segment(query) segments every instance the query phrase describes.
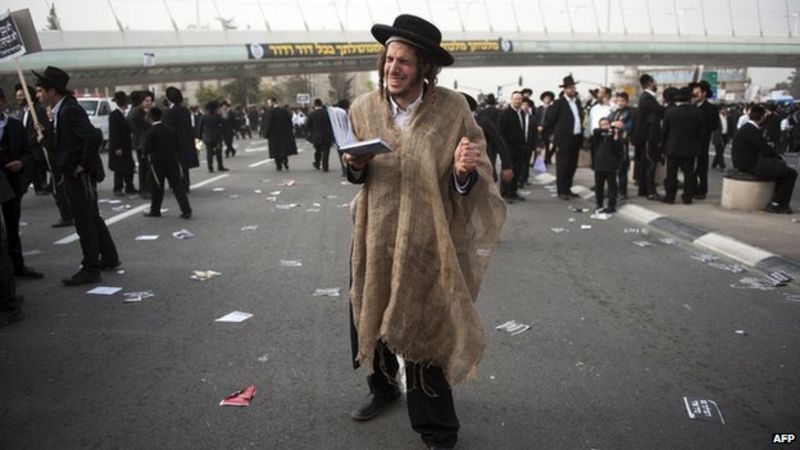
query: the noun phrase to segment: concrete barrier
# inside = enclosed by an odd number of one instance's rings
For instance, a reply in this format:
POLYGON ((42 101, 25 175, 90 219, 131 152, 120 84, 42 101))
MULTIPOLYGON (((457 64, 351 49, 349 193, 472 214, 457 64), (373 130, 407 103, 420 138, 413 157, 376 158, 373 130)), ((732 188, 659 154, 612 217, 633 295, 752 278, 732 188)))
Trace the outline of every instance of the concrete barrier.
POLYGON ((765 180, 754 176, 754 175, 733 170, 726 173, 723 179, 721 199, 721 207, 724 209, 747 210, 753 211, 764 210, 770 202, 774 192, 775 184, 774 180, 765 180))

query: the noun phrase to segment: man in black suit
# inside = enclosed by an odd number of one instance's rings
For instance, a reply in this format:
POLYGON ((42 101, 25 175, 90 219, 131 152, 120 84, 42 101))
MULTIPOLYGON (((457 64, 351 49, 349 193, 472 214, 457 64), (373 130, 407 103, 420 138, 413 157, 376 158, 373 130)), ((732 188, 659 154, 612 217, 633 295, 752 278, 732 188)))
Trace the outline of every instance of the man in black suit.
POLYGON ((291 116, 285 108, 280 106, 275 98, 271 98, 268 102, 268 112, 266 115, 265 129, 262 131, 268 140, 269 148, 269 156, 274 159, 278 171, 284 169, 288 170, 288 156, 297 154, 297 150, 291 116))
POLYGON ((194 140, 195 133, 192 124, 192 116, 188 108, 183 105, 183 99, 182 92, 176 87, 171 86, 166 89, 166 96, 169 104, 169 108, 163 112, 163 123, 173 128, 178 138, 178 152, 182 178, 188 193, 190 182, 189 169, 200 166, 194 140))
MULTIPOLYGON (((500 135, 497 129, 497 121, 492 119, 492 113, 486 114, 481 114, 488 109, 498 111, 495 107, 487 104, 485 108, 476 112, 478 105, 476 100, 471 96, 462 92, 462 95, 466 98, 471 111, 473 112, 476 121, 483 131, 486 142, 487 152, 493 165, 493 171, 494 182, 497 182, 497 175, 494 166, 496 158, 499 155, 501 162, 501 179, 505 182, 509 182, 513 180, 513 162, 503 139, 500 135)), ((514 201, 507 199, 508 204, 514 201)))
POLYGON ((217 169, 222 172, 229 170, 223 166, 222 153, 222 146, 223 136, 221 119, 218 113, 218 102, 212 101, 205 106, 205 113, 199 118, 197 129, 197 134, 202 140, 205 146, 208 169, 210 173, 214 171, 213 162, 216 157, 217 169))
POLYGON ((49 65, 42 74, 33 72, 37 79, 36 90, 37 96, 42 103, 51 107, 54 120, 55 142, 55 170, 64 175, 66 192, 74 215, 75 225, 83 253, 82 269, 70 278, 62 280, 65 285, 71 286, 100 282, 100 270, 113 269, 121 265, 114 242, 104 221, 100 216, 97 201, 97 183, 103 180, 105 174, 99 154, 102 136, 98 129, 92 126, 86 112, 73 97, 66 87, 69 80, 69 74, 58 68, 49 65))
POLYGON ((25 266, 22 254, 22 248, 19 231, 22 198, 27 188, 24 175, 24 171, 27 165, 33 164, 33 157, 30 146, 30 140, 21 121, 5 115, 6 99, 4 92, 0 88, 0 168, 9 182, 15 196, 2 204, 2 214, 6 227, 9 255, 12 261, 15 276, 36 279, 43 278, 42 274, 30 268, 25 266))
POLYGON ((682 197, 683 204, 691 204, 694 195, 695 181, 694 169, 696 156, 702 151, 703 113, 690 103, 691 92, 688 87, 680 89, 674 98, 675 106, 667 109, 664 116, 662 131, 662 144, 667 160, 667 172, 664 184, 666 194, 663 200, 665 203, 674 204, 678 186, 677 175, 679 168, 685 177, 682 197))
POLYGON ((788 214, 792 213, 790 206, 791 197, 798 175, 797 171, 787 166, 786 162, 780 154, 769 146, 761 128, 766 117, 766 109, 760 105, 755 105, 750 110, 748 122, 738 129, 735 135, 732 148, 732 161, 734 168, 740 171, 751 173, 757 177, 775 180, 776 184, 774 193, 771 203, 767 206, 767 211, 773 213, 788 214))
POLYGON ((657 85, 653 77, 644 73, 640 78, 640 83, 643 91, 639 98, 639 103, 634 122, 634 127, 631 140, 635 147, 635 178, 638 183, 639 190, 638 195, 653 200, 661 200, 662 198, 656 191, 655 177, 658 164, 662 162, 663 153, 660 147, 661 137, 661 126, 660 122, 664 114, 665 110, 663 106, 659 104, 656 97, 657 85))
MULTIPOLYGON (((48 167, 43 147, 38 141, 34 126, 34 122, 30 115, 30 109, 28 106, 22 84, 18 83, 14 87, 15 97, 20 110, 16 118, 22 122, 28 136, 32 157, 30 162, 23 172, 23 181, 24 189, 27 191, 29 185, 33 184, 36 195, 49 195, 48 182, 48 167)), ((34 101, 34 109, 40 123, 47 123, 46 111, 34 101)), ((35 99, 35 90, 28 86, 26 86, 31 96, 32 100, 35 99)))
POLYGON ((545 91, 540 95, 541 105, 536 109, 535 120, 537 127, 537 145, 543 152, 544 163, 549 167, 552 163, 552 158, 554 151, 550 134, 544 134, 544 127, 547 115, 549 114, 549 109, 555 99, 555 94, 550 91, 545 91))
POLYGON ((538 131, 536 123, 536 109, 533 100, 529 98, 524 98, 521 106, 524 116, 525 153, 521 161, 518 162, 519 167, 515 169, 520 171, 518 183, 518 187, 523 187, 530 184, 529 179, 531 160, 535 151, 538 131))
POLYGON ((577 195, 571 192, 574 176, 576 171, 583 132, 583 109, 580 101, 577 96, 576 83, 571 75, 563 78, 563 82, 560 86, 563 90, 563 95, 554 102, 547 114, 545 121, 544 132, 548 134, 552 133, 554 143, 557 148, 556 153, 556 178, 557 192, 560 199, 569 200, 577 195))
POLYGON ((501 111, 498 117, 498 130, 504 141, 513 162, 513 170, 514 174, 511 181, 501 181, 501 194, 504 199, 522 201, 526 199, 520 196, 517 191, 522 175, 522 171, 528 167, 525 163, 526 145, 533 145, 532 141, 528 142, 530 135, 525 133, 526 125, 528 129, 533 128, 529 116, 522 109, 523 96, 521 92, 515 90, 511 95, 511 103, 501 111))
POLYGON ((702 148, 697 156, 695 169, 697 178, 697 190, 695 196, 696 199, 703 199, 707 196, 708 187, 709 147, 712 134, 721 128, 718 108, 707 100, 712 94, 710 85, 707 81, 703 80, 697 83, 691 83, 689 86, 692 91, 692 96, 696 106, 699 108, 703 116, 703 139, 701 143, 702 148))
MULTIPOLYGON (((16 282, 14 276, 13 265, 9 253, 7 234, 4 223, 0 219, 0 329, 11 324, 24 319, 24 314, 21 306, 24 302, 24 296, 16 294, 16 282)), ((4 172, 0 171, 0 203, 4 203, 13 199, 16 195, 6 177, 4 172)))
POLYGON ((148 112, 146 119, 151 126, 145 136, 144 149, 146 156, 154 173, 155 180, 151 203, 150 211, 144 214, 147 217, 160 217, 165 187, 164 184, 167 179, 182 211, 181 218, 188 219, 193 215, 186 193, 186 187, 182 177, 182 171, 180 167, 180 159, 179 138, 172 127, 162 122, 163 113, 159 107, 152 107, 148 112))
POLYGON ((114 174, 113 190, 115 195, 124 197, 125 193, 134 194, 138 192, 133 183, 135 168, 132 149, 132 136, 130 126, 125 117, 124 112, 129 103, 128 97, 124 91, 118 91, 113 96, 116 107, 109 115, 108 167, 114 174))
POLYGON ((128 113, 128 118, 132 134, 132 147, 136 152, 137 160, 139 164, 138 173, 140 196, 145 199, 150 199, 153 183, 151 171, 148 166, 143 150, 144 137, 149 126, 145 119, 146 113, 153 104, 154 94, 148 91, 133 91, 130 96, 132 107, 128 113))
POLYGON ((329 168, 329 159, 330 149, 334 141, 334 136, 327 110, 320 99, 314 99, 314 110, 308 114, 307 121, 307 126, 309 133, 309 139, 315 148, 313 167, 318 170, 322 168, 323 172, 328 172, 329 168))

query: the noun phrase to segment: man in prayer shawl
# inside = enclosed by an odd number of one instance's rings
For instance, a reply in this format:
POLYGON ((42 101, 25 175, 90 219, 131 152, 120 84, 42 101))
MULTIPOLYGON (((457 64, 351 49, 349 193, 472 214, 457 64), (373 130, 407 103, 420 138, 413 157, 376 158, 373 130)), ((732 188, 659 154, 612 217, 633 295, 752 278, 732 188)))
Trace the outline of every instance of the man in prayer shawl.
POLYGON ((348 113, 356 142, 380 138, 392 149, 389 153, 354 156, 346 153, 342 156, 350 182, 363 185, 352 204, 353 231, 350 292, 354 364, 367 366, 370 392, 364 404, 351 414, 355 420, 370 420, 401 396, 396 378, 399 365, 395 354, 404 358, 407 384, 407 404, 411 425, 429 448, 453 448, 459 428, 450 387, 473 378, 485 348, 485 334, 475 306, 479 289, 505 220, 506 208, 493 182, 484 137, 462 94, 435 85, 439 68, 453 64, 453 58, 441 45, 441 33, 433 24, 412 15, 399 15, 392 26, 378 24, 372 27, 372 34, 385 48, 379 59, 379 89, 356 99, 348 113))

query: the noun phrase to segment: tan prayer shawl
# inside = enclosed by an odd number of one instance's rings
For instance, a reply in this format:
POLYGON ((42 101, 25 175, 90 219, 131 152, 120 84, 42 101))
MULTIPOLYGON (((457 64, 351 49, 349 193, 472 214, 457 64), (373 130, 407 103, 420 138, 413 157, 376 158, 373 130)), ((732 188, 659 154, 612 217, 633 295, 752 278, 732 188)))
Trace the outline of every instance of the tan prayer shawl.
POLYGON ((369 166, 366 182, 353 201, 352 287, 350 294, 359 347, 357 359, 371 371, 375 345, 382 339, 392 351, 411 361, 441 366, 450 384, 454 385, 472 379, 485 347, 485 334, 474 304, 491 256, 495 249, 505 220, 506 208, 494 185, 484 137, 461 94, 444 88, 427 89, 420 105, 402 132, 394 125, 388 101, 377 91, 358 97, 349 112, 356 140, 381 138, 392 147, 393 152, 376 156, 369 166), (483 150, 478 168, 479 180, 467 195, 458 195, 453 185, 454 150, 464 135, 483 150))

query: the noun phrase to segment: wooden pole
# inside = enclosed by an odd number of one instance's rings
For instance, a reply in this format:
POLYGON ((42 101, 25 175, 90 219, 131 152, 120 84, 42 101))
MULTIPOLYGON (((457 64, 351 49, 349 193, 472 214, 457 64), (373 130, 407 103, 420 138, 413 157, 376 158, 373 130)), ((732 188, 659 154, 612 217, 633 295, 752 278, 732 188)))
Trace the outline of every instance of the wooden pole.
POLYGON ((37 134, 37 141, 43 145, 43 151, 48 168, 52 174, 54 173, 47 151, 43 144, 45 137, 43 133, 43 127, 39 121, 38 116, 34 107, 34 104, 30 95, 21 66, 19 62, 19 58, 15 56, 14 60, 16 69, 28 107, 30 116, 34 122, 34 127, 37 134))

